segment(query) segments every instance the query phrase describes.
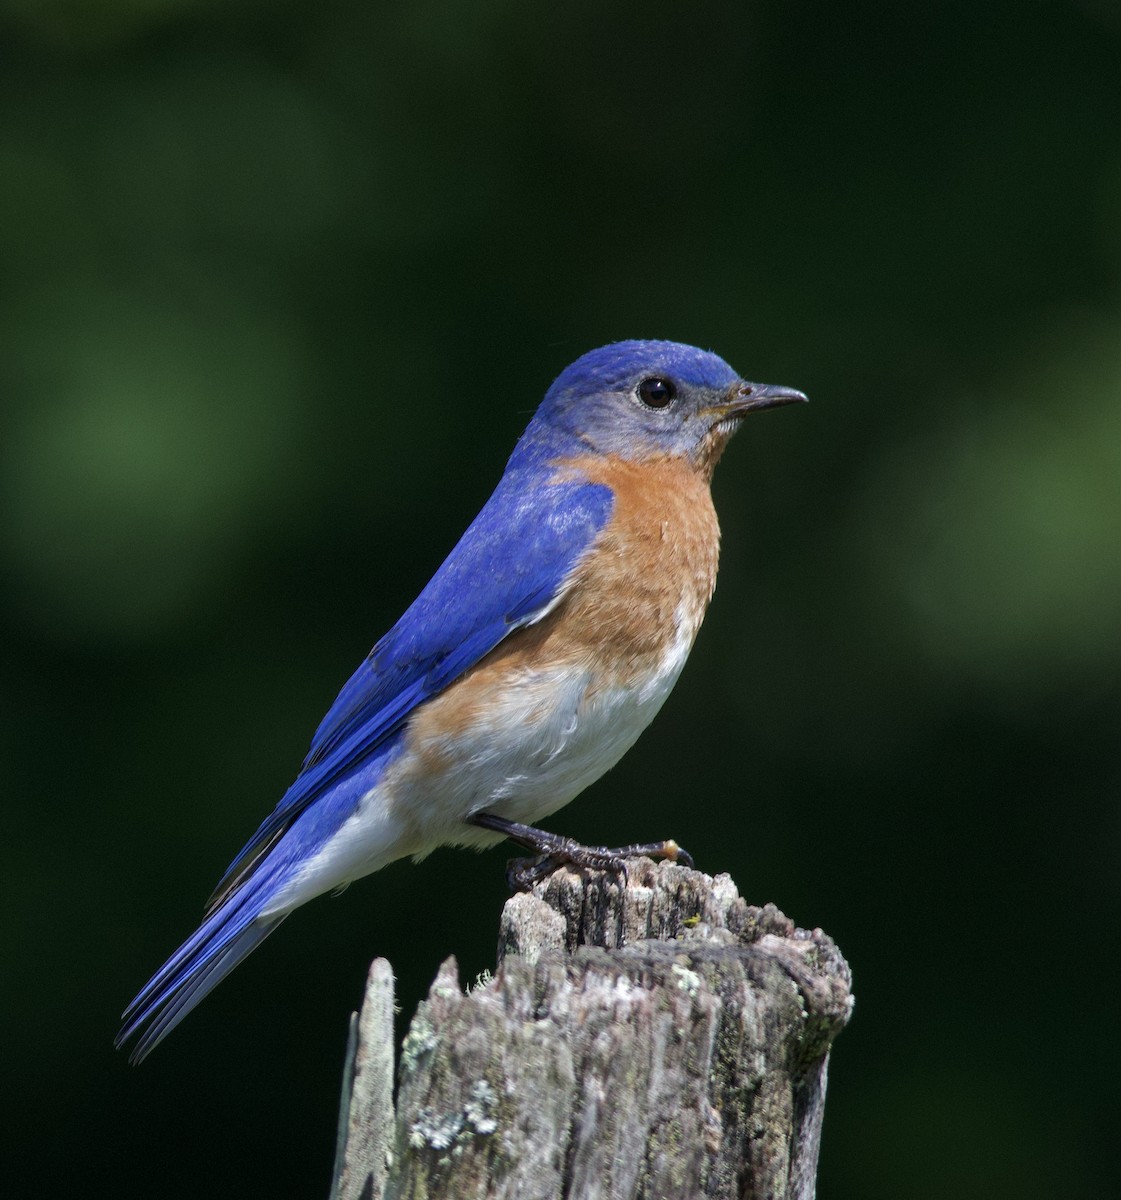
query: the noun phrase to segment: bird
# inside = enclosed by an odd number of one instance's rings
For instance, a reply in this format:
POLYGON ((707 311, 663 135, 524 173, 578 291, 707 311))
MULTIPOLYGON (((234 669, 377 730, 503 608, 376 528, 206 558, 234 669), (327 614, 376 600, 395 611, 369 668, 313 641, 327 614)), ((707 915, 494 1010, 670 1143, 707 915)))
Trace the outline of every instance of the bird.
POLYGON ((717 354, 673 341, 629 339, 584 353, 556 378, 519 439, 494 492, 423 590, 350 678, 319 725, 295 781, 228 868, 210 899, 202 923, 141 990, 123 1014, 117 1047, 133 1041, 129 1061, 140 1062, 297 907, 407 856, 418 860, 442 845, 482 849, 509 838, 537 854, 512 881, 523 886, 564 862, 624 869, 624 858, 639 851, 689 861, 673 840, 611 849, 588 847, 536 827, 616 764, 653 719, 682 671, 714 590, 721 536, 709 486, 718 459, 746 416, 807 399, 796 389, 746 382, 717 354))

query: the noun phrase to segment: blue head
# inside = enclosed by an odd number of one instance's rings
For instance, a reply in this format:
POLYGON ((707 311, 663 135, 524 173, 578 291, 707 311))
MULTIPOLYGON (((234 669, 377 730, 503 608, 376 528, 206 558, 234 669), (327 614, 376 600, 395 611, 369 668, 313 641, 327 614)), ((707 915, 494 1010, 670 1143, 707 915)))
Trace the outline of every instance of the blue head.
POLYGON ((631 460, 672 457, 687 459, 701 471, 710 472, 727 441, 747 412, 806 399, 800 392, 785 388, 745 383, 727 363, 713 353, 675 342, 633 340, 615 343, 589 352, 567 367, 551 386, 515 452, 512 462, 599 453, 631 460))

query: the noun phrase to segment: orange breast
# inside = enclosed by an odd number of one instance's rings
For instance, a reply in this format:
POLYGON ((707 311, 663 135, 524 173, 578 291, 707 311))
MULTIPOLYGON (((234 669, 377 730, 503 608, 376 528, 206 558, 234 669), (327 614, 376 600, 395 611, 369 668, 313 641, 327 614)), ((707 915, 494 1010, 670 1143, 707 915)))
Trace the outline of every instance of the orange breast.
POLYGON ((692 641, 715 587, 720 532, 707 481, 682 459, 666 459, 639 464, 609 458, 591 457, 565 463, 565 467, 593 482, 608 485, 616 495, 612 519, 576 571, 569 600, 551 618, 555 632, 543 631, 545 642, 562 637, 572 654, 582 652, 620 683, 659 668, 668 647, 680 638, 683 622, 692 641))
MULTIPOLYGON (((612 518, 574 572, 562 602, 541 621, 511 635, 441 695, 424 704, 411 719, 411 742, 434 769, 458 737, 484 720, 498 697, 559 666, 586 675, 591 693, 604 688, 642 687, 668 668, 674 646, 687 652, 715 587, 720 532, 707 480, 682 460, 666 459, 640 465, 596 456, 558 463, 558 472, 609 486, 616 497, 612 518)), ((533 724, 533 713, 522 718, 533 724)))

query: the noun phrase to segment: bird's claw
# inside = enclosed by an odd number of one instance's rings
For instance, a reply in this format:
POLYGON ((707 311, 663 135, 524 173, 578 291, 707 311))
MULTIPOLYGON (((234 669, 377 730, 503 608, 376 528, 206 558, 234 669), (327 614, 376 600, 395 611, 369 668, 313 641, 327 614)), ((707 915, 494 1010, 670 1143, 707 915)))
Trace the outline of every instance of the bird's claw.
POLYGON ((530 891, 536 884, 564 866, 572 866, 604 871, 621 877, 621 887, 627 887, 629 875, 625 860, 601 848, 584 847, 575 844, 571 847, 554 850, 531 857, 516 858, 508 861, 506 879, 512 891, 530 891))
POLYGON ((626 888, 629 877, 625 859, 644 856, 679 863, 689 868, 695 866, 692 857, 672 839, 649 843, 638 843, 616 848, 586 846, 572 839, 510 820, 484 810, 470 815, 469 823, 490 831, 498 833, 535 852, 533 857, 508 860, 506 878, 512 891, 527 891, 562 866, 569 865, 608 872, 621 878, 621 886, 626 888))
POLYGON ((644 857, 666 860, 694 869, 693 857, 672 839, 654 843, 635 844, 614 848, 585 846, 570 839, 564 839, 564 845, 556 845, 536 856, 511 859, 507 864, 506 880, 512 891, 530 891, 538 883, 563 866, 573 866, 602 871, 615 875, 624 889, 628 886, 629 874, 626 859, 644 857))

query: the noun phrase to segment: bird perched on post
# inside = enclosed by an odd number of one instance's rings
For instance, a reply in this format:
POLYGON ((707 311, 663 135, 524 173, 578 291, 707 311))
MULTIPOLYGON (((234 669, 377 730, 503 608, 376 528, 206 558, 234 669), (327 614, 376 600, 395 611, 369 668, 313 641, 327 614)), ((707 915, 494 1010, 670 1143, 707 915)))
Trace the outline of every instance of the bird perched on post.
POLYGON ((555 381, 518 442, 494 493, 420 595, 348 681, 317 730, 300 774, 221 879, 200 927, 161 968, 126 1010, 118 1045, 139 1034, 131 1060, 140 1061, 297 906, 406 856, 422 857, 442 844, 480 848, 511 838, 542 856, 519 877, 525 882, 561 861, 616 867, 631 852, 676 856, 675 842, 607 849, 585 847, 532 826, 571 800, 618 761, 656 714, 684 666, 715 585, 720 534, 710 492, 711 474, 730 436, 749 413, 806 399, 798 390, 747 383, 715 354, 667 341, 624 341, 592 351, 571 364, 555 381))

